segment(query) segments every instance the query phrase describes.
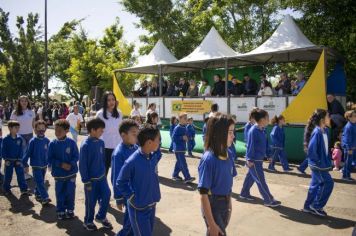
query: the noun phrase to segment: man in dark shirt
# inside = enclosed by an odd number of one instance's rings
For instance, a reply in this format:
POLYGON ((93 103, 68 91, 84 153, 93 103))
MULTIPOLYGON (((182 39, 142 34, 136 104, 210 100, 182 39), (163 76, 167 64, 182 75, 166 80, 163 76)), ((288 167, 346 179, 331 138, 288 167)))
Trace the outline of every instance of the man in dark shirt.
POLYGON ((177 94, 178 92, 177 96, 186 96, 187 91, 189 87, 189 83, 185 81, 185 79, 184 78, 180 78, 179 82, 177 86, 177 94))
POLYGON ((242 85, 237 79, 236 77, 232 77, 232 84, 230 88, 229 89, 229 95, 232 96, 240 96, 242 93, 243 95, 244 89, 242 85))
POLYGON ((222 81, 221 76, 219 74, 215 74, 217 75, 214 75, 214 79, 215 83, 214 82, 214 87, 211 94, 213 95, 211 96, 225 96, 225 81, 222 81))
POLYGON ((331 128, 333 129, 332 136, 332 143, 337 140, 338 136, 342 130, 346 122, 346 120, 344 117, 345 110, 344 109, 340 102, 336 99, 334 95, 328 93, 327 98, 328 112, 330 116, 331 122, 331 128))
POLYGON ((278 84, 275 88, 275 91, 276 89, 278 95, 286 95, 291 94, 291 83, 289 79, 288 78, 287 73, 283 72, 280 76, 280 80, 278 84))
POLYGON ((245 73, 247 74, 244 74, 244 78, 243 85, 244 90, 243 95, 257 95, 257 83, 254 79, 250 78, 249 74, 245 73))

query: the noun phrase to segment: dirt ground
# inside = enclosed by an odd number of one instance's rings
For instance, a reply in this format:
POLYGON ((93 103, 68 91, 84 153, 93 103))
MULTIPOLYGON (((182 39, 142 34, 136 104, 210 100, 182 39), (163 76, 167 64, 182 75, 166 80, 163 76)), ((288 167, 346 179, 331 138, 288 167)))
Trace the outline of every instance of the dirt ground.
MULTIPOLYGON (((341 173, 337 172, 332 173, 335 182, 335 186, 331 197, 325 209, 330 215, 326 218, 321 218, 300 212, 305 200, 310 179, 310 175, 300 175, 295 171, 288 173, 266 173, 266 178, 271 191, 275 198, 282 202, 282 206, 274 209, 264 207, 256 186, 252 187, 251 193, 258 198, 255 202, 244 202, 238 198, 247 169, 243 167, 243 159, 239 159, 238 174, 234 182, 233 193, 233 207, 231 220, 227 230, 227 235, 262 235, 266 236, 273 235, 289 236, 294 235, 324 235, 343 235, 350 236, 356 224, 356 183, 347 183, 340 180, 341 173)), ((124 215, 115 208, 115 201, 111 199, 111 206, 108 213, 108 219, 112 222, 114 227, 113 231, 100 229, 96 232, 89 233, 83 229, 84 207, 84 197, 83 186, 78 175, 77 180, 75 219, 57 222, 55 209, 54 182, 52 177, 47 172, 48 188, 49 194, 53 201, 51 206, 43 208, 32 196, 28 198, 19 198, 20 194, 14 177, 13 186, 14 197, 6 197, 0 192, 0 235, 100 235, 114 235, 120 230, 124 215)), ((205 235, 205 226, 201 216, 199 196, 196 190, 197 184, 188 186, 182 183, 173 182, 170 178, 176 158, 171 154, 164 154, 159 164, 160 185, 162 198, 157 207, 154 235, 164 236, 169 235, 185 236, 192 235, 205 235)), ((191 175, 197 177, 197 168, 200 158, 188 158, 188 163, 191 175)), ((54 136, 53 130, 48 130, 47 135, 51 140, 54 136)), ((33 181, 29 181, 30 188, 34 187, 33 181)), ((4 127, 4 136, 8 129, 4 127)), ((352 177, 356 179, 356 175, 354 172, 352 177)), ((79 140, 85 138, 81 135, 79 140)), ((276 168, 281 170, 280 165, 276 168)))

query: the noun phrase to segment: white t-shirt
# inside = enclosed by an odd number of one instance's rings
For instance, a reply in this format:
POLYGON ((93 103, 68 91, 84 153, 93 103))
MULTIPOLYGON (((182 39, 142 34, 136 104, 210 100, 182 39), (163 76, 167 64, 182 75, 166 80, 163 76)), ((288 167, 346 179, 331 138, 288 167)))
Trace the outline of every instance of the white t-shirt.
POLYGON ((97 112, 96 117, 102 119, 105 123, 105 127, 103 135, 101 137, 105 144, 105 148, 110 149, 115 149, 117 145, 121 143, 122 139, 119 133, 119 125, 121 124, 123 116, 121 111, 119 110, 118 109, 119 115, 119 117, 117 118, 112 117, 111 113, 107 111, 107 116, 108 120, 103 117, 103 109, 101 109, 97 112))
POLYGON ((133 109, 132 110, 130 114, 131 117, 136 116, 140 116, 141 118, 141 112, 139 110, 133 109))
POLYGON ((69 123, 72 128, 76 128, 77 126, 78 121, 81 122, 83 122, 83 118, 81 114, 79 112, 76 116, 74 113, 70 113, 67 117, 66 119, 69 123))
POLYGON ((32 134, 33 132, 33 122, 35 118, 35 112, 31 110, 27 109, 23 111, 23 115, 19 116, 16 115, 15 111, 13 111, 10 117, 10 120, 15 120, 19 122, 20 124, 20 126, 18 134, 22 135, 25 134, 32 134))
POLYGON ((324 144, 326 153, 328 154, 328 147, 329 149, 328 144, 328 137, 326 133, 323 133, 324 144))

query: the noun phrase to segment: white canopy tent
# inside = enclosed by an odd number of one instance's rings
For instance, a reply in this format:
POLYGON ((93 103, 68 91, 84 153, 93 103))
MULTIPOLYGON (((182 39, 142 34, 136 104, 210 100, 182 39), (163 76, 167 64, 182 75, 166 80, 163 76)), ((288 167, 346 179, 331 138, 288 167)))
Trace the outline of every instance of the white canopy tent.
POLYGON ((117 71, 133 73, 152 74, 159 74, 160 67, 170 63, 175 63, 173 62, 179 61, 177 59, 169 50, 160 39, 153 48, 149 54, 142 56, 138 58, 138 62, 135 66, 118 70, 117 71))
POLYGON ((295 62, 317 61, 323 49, 327 49, 327 56, 333 59, 338 57, 335 51, 326 48, 322 46, 318 46, 312 43, 303 33, 290 15, 286 15, 278 27, 274 32, 269 39, 268 39, 261 45, 255 49, 247 53, 241 55, 235 58, 236 60, 245 61, 258 64, 262 64, 276 62, 274 63, 295 62))

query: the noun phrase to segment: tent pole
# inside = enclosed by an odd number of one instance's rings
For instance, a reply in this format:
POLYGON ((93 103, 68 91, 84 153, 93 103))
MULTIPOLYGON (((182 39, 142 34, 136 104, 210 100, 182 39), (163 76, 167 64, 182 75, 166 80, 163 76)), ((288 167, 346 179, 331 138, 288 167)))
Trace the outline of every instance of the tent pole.
POLYGON ((159 83, 159 96, 162 96, 162 68, 160 64, 158 68, 159 83))
POLYGON ((228 95, 228 60, 229 59, 225 58, 225 97, 227 97, 227 113, 230 114, 230 97, 228 95))

